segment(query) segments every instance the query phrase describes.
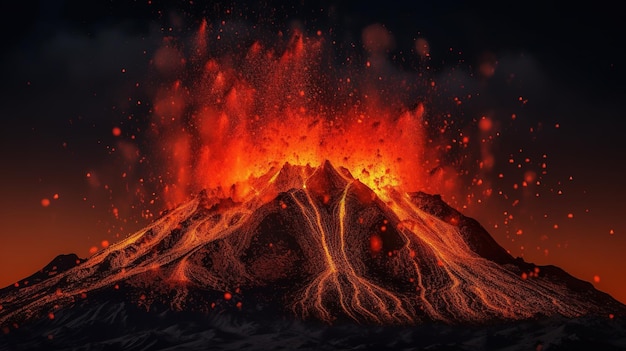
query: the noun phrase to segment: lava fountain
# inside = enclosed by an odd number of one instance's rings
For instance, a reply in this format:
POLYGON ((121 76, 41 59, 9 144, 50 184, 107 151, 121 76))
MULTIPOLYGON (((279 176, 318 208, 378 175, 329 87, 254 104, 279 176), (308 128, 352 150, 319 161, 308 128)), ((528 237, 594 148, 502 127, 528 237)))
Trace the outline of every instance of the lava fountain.
POLYGON ((425 116, 427 112, 425 79, 407 75, 402 79, 393 78, 384 62, 376 58, 379 52, 369 52, 373 59, 362 63, 347 61, 338 65, 330 55, 329 44, 321 34, 310 37, 297 30, 289 35, 280 33, 276 43, 268 47, 259 41, 237 44, 237 51, 211 55, 210 44, 220 45, 219 39, 209 43, 207 23, 203 22, 193 42, 183 43, 167 37, 152 61, 163 83, 159 86, 152 111, 151 128, 161 162, 166 164, 160 181, 167 203, 171 206, 185 200, 202 189, 224 189, 226 195, 238 197, 246 195, 250 189, 246 183, 249 179, 263 175, 272 167, 279 167, 286 163, 294 165, 319 165, 328 159, 332 164, 348 168, 362 183, 379 192, 387 185, 400 186, 405 189, 450 194, 454 183, 454 174, 441 175, 443 168, 438 159, 438 148, 431 145, 429 150, 425 116))

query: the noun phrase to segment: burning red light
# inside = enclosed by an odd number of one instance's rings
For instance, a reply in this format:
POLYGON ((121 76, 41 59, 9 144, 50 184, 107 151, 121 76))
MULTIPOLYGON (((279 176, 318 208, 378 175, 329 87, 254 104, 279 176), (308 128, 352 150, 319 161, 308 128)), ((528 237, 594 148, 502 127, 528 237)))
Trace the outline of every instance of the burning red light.
MULTIPOLYGON (((193 51, 186 53, 175 38, 167 37, 152 63, 165 82, 156 94, 153 112, 153 131, 160 159, 167 164, 167 171, 157 179, 164 189, 163 195, 170 207, 187 199, 189 195, 203 189, 228 189, 233 198, 240 198, 255 190, 248 183, 250 179, 264 174, 270 166, 320 164, 325 160, 352 170, 362 182, 374 190, 390 185, 450 194, 455 191, 454 173, 439 168, 438 147, 427 147, 425 116, 428 112, 424 96, 417 94, 417 88, 408 85, 396 86, 351 67, 329 69, 323 60, 327 45, 324 35, 309 37, 298 31, 272 47, 256 42, 238 53, 215 53, 210 51, 208 27, 202 23, 194 39, 193 51), (382 85, 386 86, 390 93, 383 93, 382 85)), ((371 70, 376 70, 383 53, 395 44, 385 27, 374 25, 363 31, 365 49, 370 55, 371 70)), ((417 44, 424 54, 428 44, 422 39, 417 44)), ((462 140, 469 144, 469 135, 462 140)))

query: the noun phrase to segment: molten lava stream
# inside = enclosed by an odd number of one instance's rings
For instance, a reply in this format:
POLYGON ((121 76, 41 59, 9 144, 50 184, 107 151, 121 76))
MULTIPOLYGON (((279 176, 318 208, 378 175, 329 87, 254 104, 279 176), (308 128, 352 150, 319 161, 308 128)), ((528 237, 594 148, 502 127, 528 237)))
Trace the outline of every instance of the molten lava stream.
POLYGON ((353 260, 346 249, 346 198, 354 180, 350 180, 345 186, 336 207, 330 208, 320 206, 312 196, 305 183, 302 191, 290 192, 291 196, 299 208, 311 232, 315 234, 311 244, 320 248, 323 253, 323 268, 316 278, 303 290, 301 299, 294 305, 294 310, 299 311, 305 317, 312 312, 322 319, 330 322, 335 318, 328 309, 326 303, 338 304, 342 312, 354 320, 358 321, 363 319, 379 323, 409 322, 413 320, 410 312, 405 309, 402 301, 391 292, 371 282, 363 277, 361 272, 352 264, 353 260))
MULTIPOLYGON (((556 292, 546 288, 540 283, 523 280, 515 273, 479 256, 468 246, 458 228, 423 211, 414 204, 409 196, 396 193, 392 197, 392 208, 400 220, 400 232, 407 241, 406 247, 413 252, 419 252, 423 245, 433 252, 437 260, 436 264, 420 262, 421 258, 414 254, 413 265, 420 290, 420 299, 433 309, 427 307, 427 311, 433 318, 441 320, 483 320, 493 318, 512 318, 517 319, 531 317, 537 312, 537 306, 542 306, 547 310, 554 310, 553 300, 556 292), (427 275, 420 274, 420 264, 437 267, 427 275), (512 304, 512 301, 524 301, 528 304, 512 304), (443 311, 447 312, 448 317, 442 315, 443 311), (427 293, 424 287, 430 287, 427 293)), ((559 310, 564 315, 575 315, 582 311, 576 308, 572 310, 559 310)))

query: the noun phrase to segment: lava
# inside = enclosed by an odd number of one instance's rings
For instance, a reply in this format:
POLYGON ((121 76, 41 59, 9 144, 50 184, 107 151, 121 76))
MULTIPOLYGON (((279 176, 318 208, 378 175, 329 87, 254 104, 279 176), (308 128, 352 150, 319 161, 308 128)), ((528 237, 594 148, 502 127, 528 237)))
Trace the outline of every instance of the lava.
MULTIPOLYGON (((335 317, 328 310, 324 300, 328 298, 336 299, 343 312, 355 320, 367 319, 381 323, 403 322, 412 321, 411 313, 404 308, 401 300, 390 291, 364 278, 355 265, 358 261, 354 260, 346 245, 346 236, 351 233, 346 233, 346 197, 354 180, 343 179, 345 183, 337 204, 338 208, 333 208, 329 211, 319 206, 312 196, 306 181, 303 186, 304 200, 298 200, 298 193, 291 193, 292 198, 297 204, 308 225, 309 231, 313 233, 322 249, 325 269, 304 289, 301 299, 296 303, 295 308, 305 319, 311 309, 321 320, 332 321, 335 317)), ((332 180, 327 180, 324 188, 318 190, 327 191, 332 180)), ((319 172, 324 172, 320 167, 319 172)))
POLYGON ((220 45, 212 51, 204 21, 188 50, 184 43, 168 36, 154 58, 154 67, 163 80, 155 94, 151 128, 156 145, 155 149, 166 170, 159 179, 168 207, 184 201, 201 189, 221 187, 227 189, 236 184, 234 197, 245 196, 250 189, 246 184, 249 179, 262 175, 272 166, 279 167, 286 162, 295 165, 317 165, 327 160, 352 170, 363 183, 375 190, 388 185, 401 185, 409 189, 431 189, 437 192, 439 179, 432 181, 429 172, 438 166, 435 148, 428 150, 424 116, 427 112, 426 102, 416 93, 423 88, 408 79, 399 83, 383 81, 382 73, 374 67, 363 75, 362 68, 350 64, 337 67, 327 59, 330 45, 323 36, 309 37, 296 30, 290 35, 281 35, 275 45, 267 46, 258 41, 237 44, 237 52, 220 52, 220 45))

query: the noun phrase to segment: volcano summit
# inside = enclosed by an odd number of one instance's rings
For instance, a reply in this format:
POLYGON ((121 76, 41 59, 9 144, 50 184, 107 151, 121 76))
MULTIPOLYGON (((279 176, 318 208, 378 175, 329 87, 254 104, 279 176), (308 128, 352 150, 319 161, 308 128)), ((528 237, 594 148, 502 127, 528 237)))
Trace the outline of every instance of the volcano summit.
POLYGON ((199 330, 199 318, 224 318, 242 320, 276 320, 313 323, 319 328, 353 325, 381 327, 416 328, 434 325, 451 328, 487 326, 557 319, 594 318, 610 321, 624 317, 626 307, 605 293, 553 266, 537 266, 512 257, 476 222, 446 205, 439 196, 422 193, 406 193, 388 186, 374 191, 346 171, 326 162, 318 167, 286 165, 250 182, 246 197, 236 198, 230 195, 238 189, 203 191, 192 200, 166 212, 146 228, 84 260, 74 255, 60 256, 36 274, 0 291, 0 325, 4 330, 0 346, 11 349, 46 347, 69 348, 85 345, 96 349, 105 344, 131 349, 157 349, 184 344, 208 347, 195 337, 184 338, 185 330, 199 330), (174 330, 178 330, 164 340, 154 330, 174 330))

